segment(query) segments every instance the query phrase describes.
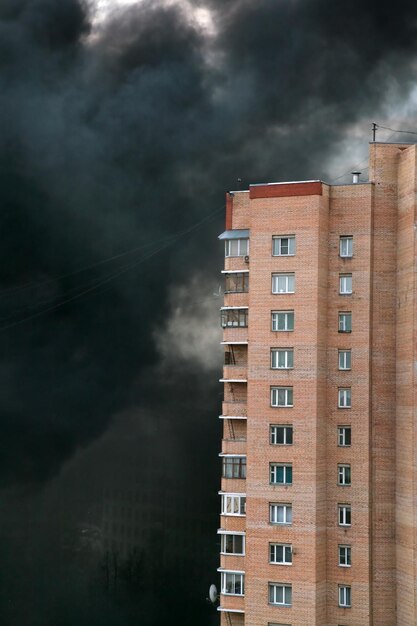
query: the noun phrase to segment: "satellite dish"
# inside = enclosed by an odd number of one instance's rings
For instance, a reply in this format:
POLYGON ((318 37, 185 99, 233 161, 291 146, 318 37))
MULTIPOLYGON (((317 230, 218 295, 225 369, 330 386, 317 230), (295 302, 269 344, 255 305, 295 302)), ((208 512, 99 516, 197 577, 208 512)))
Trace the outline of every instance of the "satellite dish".
POLYGON ((218 598, 218 592, 216 586, 213 584, 211 584, 209 590, 209 598, 212 603, 215 604, 218 598))

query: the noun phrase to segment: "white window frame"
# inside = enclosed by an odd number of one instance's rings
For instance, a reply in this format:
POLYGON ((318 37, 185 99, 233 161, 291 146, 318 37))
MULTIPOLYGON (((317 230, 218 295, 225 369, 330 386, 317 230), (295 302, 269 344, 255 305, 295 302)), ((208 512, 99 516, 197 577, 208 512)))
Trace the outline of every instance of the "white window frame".
POLYGON ((347 388, 339 388, 338 391, 338 408, 345 409, 350 409, 352 406, 351 388, 347 388))
POLYGON ((246 479, 246 472, 247 468, 246 459, 246 455, 222 455, 222 478, 230 480, 242 480, 246 479), (227 476, 225 471, 229 464, 232 469, 232 476, 227 476), (239 469, 238 473, 243 475, 235 476, 235 466, 239 469))
POLYGON ((339 349, 338 352, 338 369, 343 371, 347 371, 351 370, 351 356, 352 352, 351 349, 339 349))
POLYGON ((268 582, 268 604, 275 606, 283 606, 292 607, 292 585, 287 583, 276 583, 268 582), (282 595, 282 602, 277 601, 278 594, 282 595))
POLYGON ((244 596, 245 573, 240 571, 229 570, 221 571, 221 595, 238 596, 244 596), (240 579, 240 592, 236 593, 236 592, 230 593, 232 592, 227 591, 228 581, 229 579, 232 583, 232 584, 236 589, 236 584, 240 579))
POLYGON ((340 236, 339 243, 339 256, 343 258, 352 258, 353 256, 353 236, 340 236))
POLYGON ((341 333, 351 333, 352 331, 352 312, 350 311, 340 311, 338 315, 338 331, 341 333), (346 319, 350 319, 350 329, 346 329, 347 324, 346 323, 346 319), (342 322, 343 319, 343 324, 342 322))
POLYGON ((249 238, 239 238, 237 239, 225 239, 225 257, 227 258, 240 257, 249 256, 249 238), (233 244, 237 244, 237 251, 236 249, 237 254, 231 254, 233 246, 233 244))
POLYGON ((227 493, 221 492, 221 515, 225 516, 242 517, 246 516, 246 494, 238 493, 227 493), (230 508, 231 513, 228 510, 228 499, 231 505, 230 508), (240 511, 235 514, 235 510, 240 511), (245 512, 240 512, 243 510, 245 512))
POLYGON ((221 549, 220 554, 224 555, 239 556, 245 556, 245 533, 243 532, 231 531, 227 531, 219 528, 218 534, 220 535, 221 545, 221 549), (234 537, 240 537, 242 541, 242 552, 230 551, 226 550, 227 546, 226 545, 227 539, 225 538, 229 538, 232 537, 232 542, 234 543, 234 537))
POLYGON ((271 524, 275 525, 284 526, 288 526, 292 525, 292 504, 286 503, 269 503, 269 519, 271 524), (278 509, 282 508, 282 517, 283 521, 275 521, 278 517, 278 509))
POLYGON ((293 467, 291 463, 274 463, 269 464, 269 469, 270 485, 292 485, 293 481, 293 467), (277 481, 279 471, 282 467, 282 481, 277 481))
POLYGON ((238 307, 234 308, 233 307, 229 308, 221 308, 221 328, 248 328, 248 307, 238 307))
POLYGON ((278 408, 293 407, 293 387, 273 386, 271 388, 270 395, 271 407, 278 408))
POLYGON ((347 425, 341 425, 337 427, 338 437, 338 446, 341 447, 351 447, 351 426, 347 425), (350 434, 350 443, 346 443, 347 436, 346 438, 346 435, 348 431, 350 434))
POLYGON ((346 527, 351 527, 351 518, 352 512, 351 505, 349 504, 338 504, 338 526, 348 528, 346 527), (349 523, 346 521, 349 513, 350 517, 350 521, 349 523))
POLYGON ((351 586, 349 585, 339 585, 338 588, 338 593, 339 607, 347 608, 351 608, 352 605, 351 600, 351 586))
POLYGON ((285 294, 291 294, 295 293, 295 272, 280 273, 282 272, 273 272, 272 275, 272 293, 276 295, 285 294), (281 283, 281 287, 279 286, 281 283))
POLYGON ((271 369, 293 369, 294 365, 294 348, 271 348, 270 354, 271 360, 271 369))
POLYGON ((269 563, 272 564, 291 566, 292 564, 292 555, 293 553, 292 548, 292 544, 280 543, 269 543, 269 563), (278 552, 282 552, 282 557, 280 561, 279 557, 278 552))
POLYGON ((351 566, 351 545, 347 544, 339 544, 338 547, 338 566, 341 567, 346 568, 350 568, 351 566))
POLYGON ((281 425, 271 424, 270 427, 270 444, 273 445, 283 446, 286 445, 293 445, 293 434, 294 436, 293 426, 289 424, 285 424, 281 425), (277 439, 278 429, 283 429, 283 442, 278 442, 277 439), (291 432, 291 442, 288 442, 289 437, 288 436, 289 432, 291 432))
POLYGON ((295 324, 295 315, 293 310, 286 311, 271 311, 271 330, 274 332, 293 332, 295 324), (279 324, 279 318, 280 314, 284 316, 284 328, 278 328, 279 324), (290 328, 288 323, 290 318, 289 316, 292 316, 292 328, 290 328))
POLYGON ((351 295, 352 293, 352 274, 339 274, 339 294, 342 295, 351 295))
POLYGON ((351 486, 352 480, 351 469, 351 465, 349 464, 338 464, 338 485, 341 486, 351 486))
POLYGON ((225 287, 224 294, 243 293, 249 293, 249 270, 246 271, 231 271, 224 274, 225 280, 225 287), (231 285, 235 287, 234 289, 230 289, 231 285))
POLYGON ((294 256, 296 251, 295 235, 278 235, 272 237, 272 256, 294 256), (288 245, 288 252, 282 252, 283 246, 283 241, 286 240, 288 245))

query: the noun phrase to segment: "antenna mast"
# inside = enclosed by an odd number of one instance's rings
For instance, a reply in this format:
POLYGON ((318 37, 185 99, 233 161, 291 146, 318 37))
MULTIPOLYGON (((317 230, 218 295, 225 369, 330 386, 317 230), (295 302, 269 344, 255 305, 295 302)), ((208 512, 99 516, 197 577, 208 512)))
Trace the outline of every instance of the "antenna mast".
POLYGON ((373 135, 372 141, 375 142, 376 140, 376 135, 377 125, 376 123, 372 123, 372 137, 373 135))

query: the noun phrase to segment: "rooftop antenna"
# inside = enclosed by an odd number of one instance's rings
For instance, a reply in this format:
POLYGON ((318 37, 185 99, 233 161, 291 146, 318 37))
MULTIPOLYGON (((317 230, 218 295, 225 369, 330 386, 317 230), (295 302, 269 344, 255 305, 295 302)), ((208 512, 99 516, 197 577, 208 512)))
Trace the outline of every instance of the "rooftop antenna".
POLYGON ((376 135, 377 125, 376 123, 372 123, 372 137, 373 135, 372 141, 375 142, 376 140, 376 135))

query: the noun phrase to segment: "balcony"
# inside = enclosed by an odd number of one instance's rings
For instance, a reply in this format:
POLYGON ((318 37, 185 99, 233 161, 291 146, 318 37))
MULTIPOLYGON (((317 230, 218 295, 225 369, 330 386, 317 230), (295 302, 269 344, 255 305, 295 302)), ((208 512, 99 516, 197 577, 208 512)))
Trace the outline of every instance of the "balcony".
POLYGON ((238 307, 243 306, 249 306, 249 293, 231 293, 225 292, 224 297, 224 305, 232 307, 234 306, 238 307))
POLYGON ((218 611, 225 611, 233 613, 239 613, 244 614, 244 596, 236 596, 221 594, 220 605, 218 608, 218 611))
POLYGON ((244 271, 249 269, 249 259, 248 261, 249 254, 244 256, 234 257, 225 257, 224 270, 227 271, 244 271))
POLYGON ((223 330, 223 342, 228 343, 243 343, 248 341, 248 327, 224 327, 223 330))
POLYGON ((226 364, 223 369, 223 380, 229 380, 247 382, 247 364, 226 364))
MULTIPOLYGON (((246 436, 245 438, 227 439, 223 439, 222 444, 222 454, 242 455, 246 455, 246 436)), ((236 434, 242 434, 241 432, 236 434)))
POLYGON ((243 419, 247 419, 247 402, 240 400, 227 400, 222 403, 222 418, 243 419))

